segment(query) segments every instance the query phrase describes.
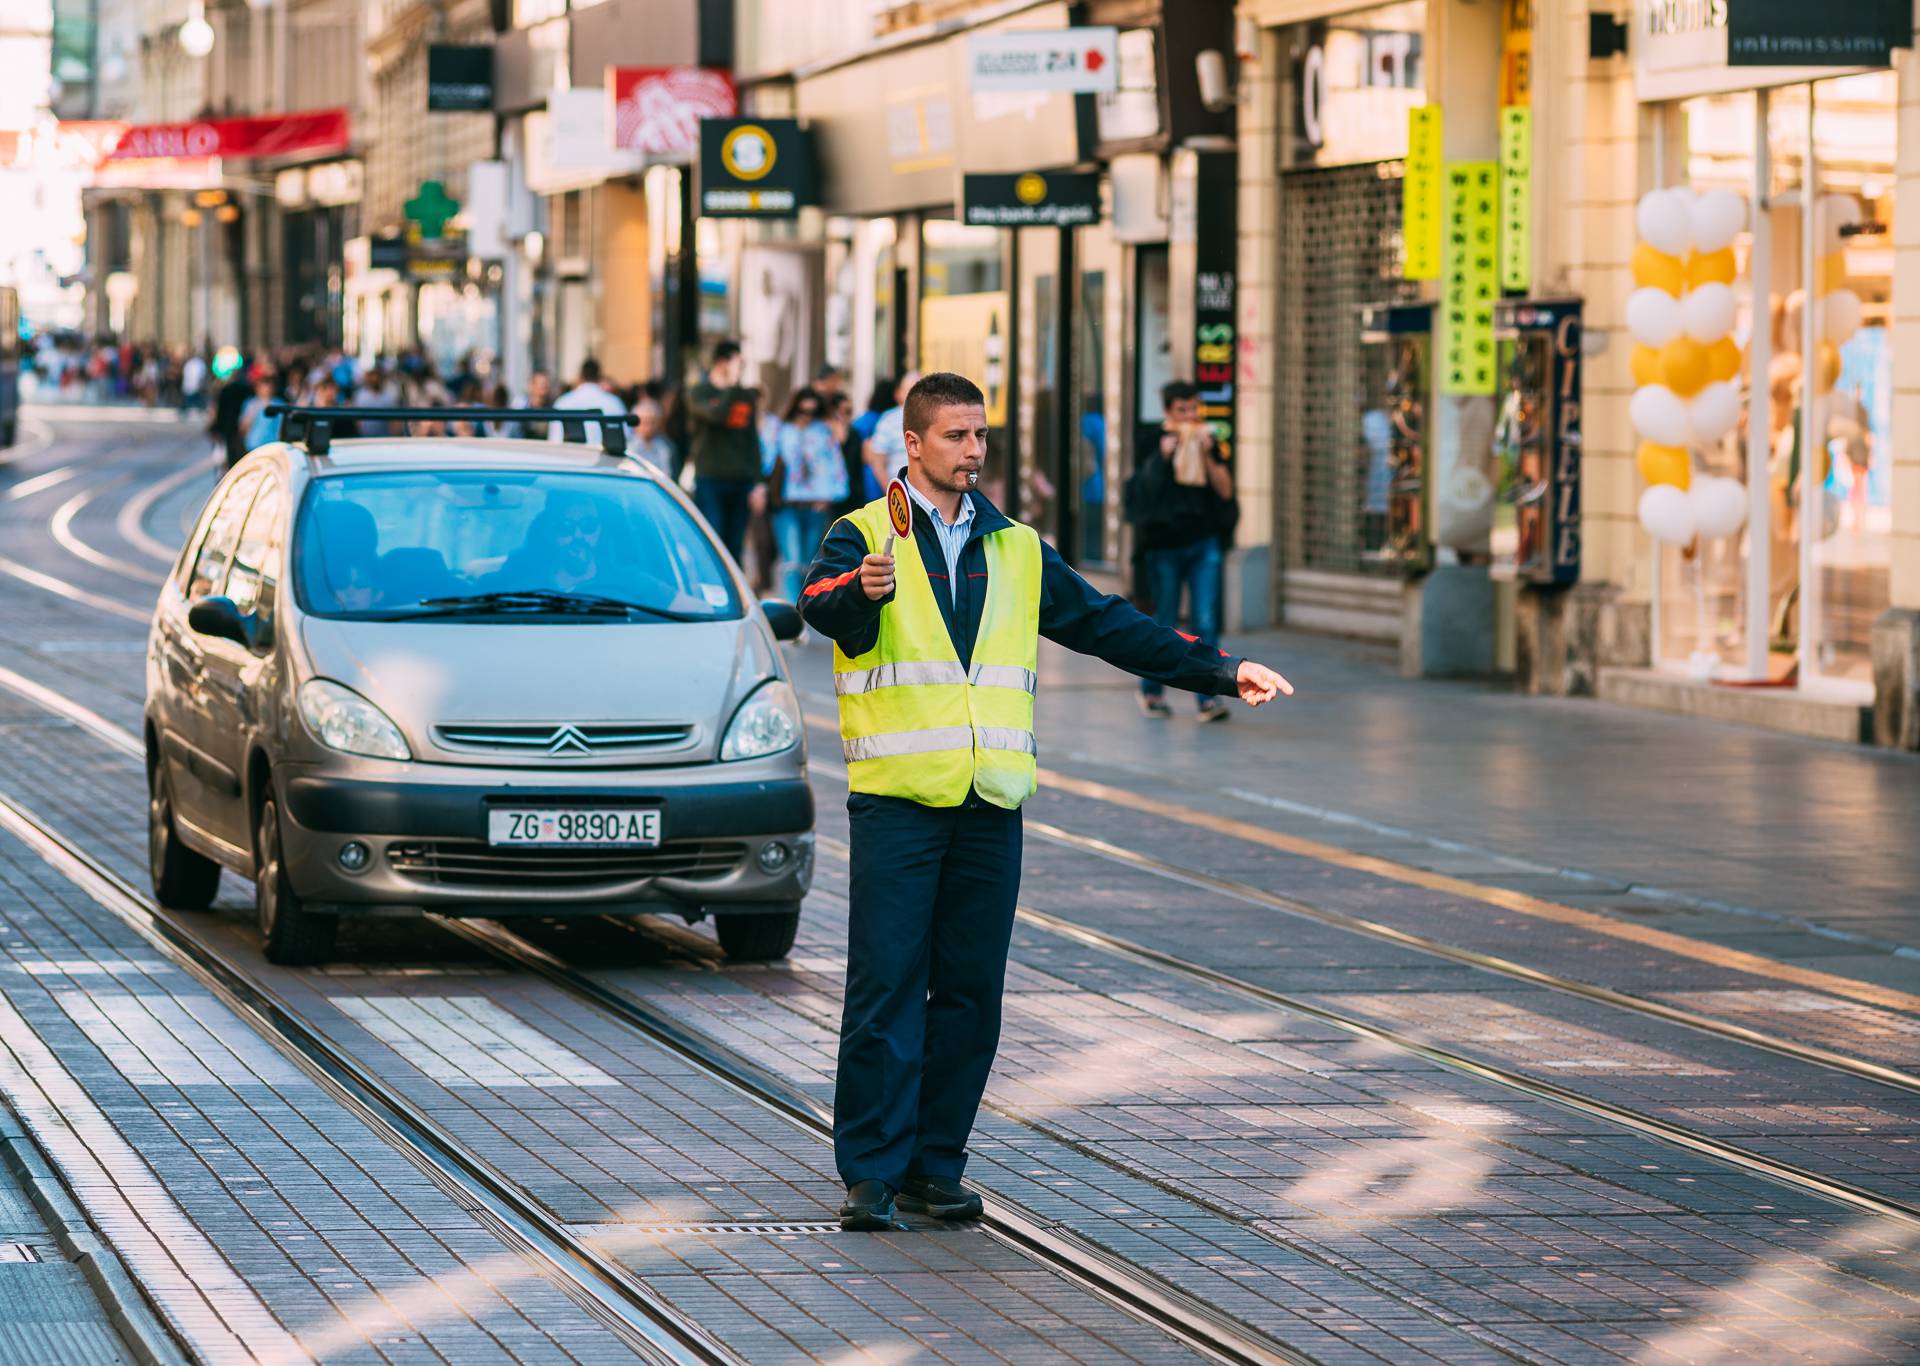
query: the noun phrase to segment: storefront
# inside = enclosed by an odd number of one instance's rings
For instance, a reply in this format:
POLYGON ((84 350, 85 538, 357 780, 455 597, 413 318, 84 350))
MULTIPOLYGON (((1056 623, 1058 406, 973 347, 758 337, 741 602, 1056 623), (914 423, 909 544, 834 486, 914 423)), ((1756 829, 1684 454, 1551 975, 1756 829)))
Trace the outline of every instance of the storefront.
MULTIPOLYGON (((1636 88, 1651 137, 1652 165, 1643 189, 1691 191, 1692 201, 1642 201, 1635 286, 1690 304, 1723 279, 1733 297, 1731 342, 1709 378, 1737 391, 1737 421, 1641 435, 1685 438, 1653 445, 1686 453, 1670 472, 1642 445, 1641 480, 1676 484, 1703 508, 1702 489, 1727 486, 1728 517, 1670 528, 1657 526, 1663 494, 1647 493, 1654 667, 1717 683, 1794 688, 1807 697, 1865 704, 1874 698, 1872 634, 1889 606, 1895 539, 1895 298, 1920 286, 1920 270, 1895 249, 1897 185, 1920 164, 1920 147, 1902 145, 1898 80, 1891 69, 1757 66, 1732 63, 1726 7, 1642 4, 1635 34, 1636 88), (1731 259, 1717 267, 1685 233, 1674 204, 1739 206, 1731 259), (1671 249, 1688 248, 1686 277, 1668 279, 1671 249)), ((1659 425, 1658 402, 1676 383, 1650 349, 1636 352, 1636 429, 1659 425)), ((1634 340, 1658 342, 1658 319, 1643 311, 1634 340)), ((1677 395, 1698 415, 1700 399, 1683 373, 1677 395)))

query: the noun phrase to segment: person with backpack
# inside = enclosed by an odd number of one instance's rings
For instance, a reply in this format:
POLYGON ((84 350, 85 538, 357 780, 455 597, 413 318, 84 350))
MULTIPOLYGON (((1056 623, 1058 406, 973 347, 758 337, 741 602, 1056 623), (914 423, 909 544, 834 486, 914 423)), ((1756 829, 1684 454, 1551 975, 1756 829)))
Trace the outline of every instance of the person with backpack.
MULTIPOLYGON (((1143 447, 1126 490, 1126 510, 1143 556, 1155 622, 1173 628, 1179 621, 1183 591, 1189 599, 1192 633, 1206 645, 1218 646, 1223 537, 1231 532, 1236 512, 1233 467, 1200 414, 1199 389, 1190 382, 1174 381, 1162 387, 1163 425, 1157 442, 1143 447)), ((1143 678, 1138 699, 1143 714, 1158 720, 1171 716, 1161 683, 1143 678)), ((1226 721, 1230 711, 1215 697, 1200 695, 1197 716, 1203 722, 1226 721)))

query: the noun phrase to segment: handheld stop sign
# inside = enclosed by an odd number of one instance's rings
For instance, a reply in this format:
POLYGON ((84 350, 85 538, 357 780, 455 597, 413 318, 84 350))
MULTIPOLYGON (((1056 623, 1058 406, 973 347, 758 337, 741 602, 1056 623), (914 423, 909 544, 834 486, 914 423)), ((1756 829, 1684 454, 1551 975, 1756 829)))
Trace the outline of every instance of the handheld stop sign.
POLYGON ((896 538, 910 537, 912 529, 911 504, 906 486, 903 480, 896 478, 888 485, 886 496, 887 509, 891 528, 883 554, 891 556, 896 538))

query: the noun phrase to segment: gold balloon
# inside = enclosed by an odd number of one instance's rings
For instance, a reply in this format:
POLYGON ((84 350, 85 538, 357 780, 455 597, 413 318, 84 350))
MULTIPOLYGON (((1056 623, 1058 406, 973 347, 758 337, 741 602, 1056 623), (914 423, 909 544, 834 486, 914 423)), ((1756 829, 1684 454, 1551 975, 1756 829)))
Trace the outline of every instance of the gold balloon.
POLYGON ((1677 298, 1685 292, 1687 275, 1685 267, 1679 258, 1660 251, 1649 243, 1641 242, 1635 248, 1631 262, 1633 278, 1637 287, 1659 289, 1677 298))
POLYGON ((1670 484, 1684 491, 1690 488, 1691 476, 1691 462, 1685 448, 1644 441, 1638 448, 1637 463, 1640 474, 1649 485, 1670 484))
POLYGON ((1667 387, 1682 398, 1690 398, 1697 394, 1709 380, 1710 370, 1707 348, 1690 337, 1682 335, 1661 349, 1661 364, 1663 380, 1667 387))
POLYGON ((1848 280, 1848 271, 1844 251, 1835 251, 1819 258, 1816 264, 1815 281, 1815 294, 1824 295, 1846 287, 1848 280))
POLYGON ((1709 283, 1731 284, 1737 276, 1737 261, 1733 248, 1727 247, 1714 252, 1704 253, 1690 253, 1686 267, 1687 282, 1690 288, 1696 288, 1709 283))
POLYGON ((1630 368, 1636 388, 1664 383, 1660 349, 1637 343, 1633 347, 1630 358, 1630 368))
POLYGON ((1741 348, 1729 337, 1716 341, 1707 348, 1708 370, 1712 381, 1731 381, 1740 373, 1744 363, 1741 348))
POLYGON ((1842 370, 1842 359, 1838 348, 1833 342, 1822 340, 1816 348, 1816 380, 1817 392, 1821 394, 1830 393, 1837 383, 1842 370))

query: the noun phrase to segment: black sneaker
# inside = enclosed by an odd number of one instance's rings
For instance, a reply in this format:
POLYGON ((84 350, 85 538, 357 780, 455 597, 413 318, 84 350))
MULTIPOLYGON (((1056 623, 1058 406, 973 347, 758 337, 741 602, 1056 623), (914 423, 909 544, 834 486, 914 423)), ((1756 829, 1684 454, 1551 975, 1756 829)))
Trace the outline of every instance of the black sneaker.
POLYGON ((1210 698, 1203 701, 1198 707, 1197 718, 1202 723, 1224 722, 1230 718, 1230 711, 1226 704, 1217 698, 1210 698))
POLYGON ((1171 708, 1162 697, 1144 694, 1137 694, 1142 715, 1157 719, 1166 719, 1171 717, 1171 708))
POLYGON ((928 1214, 937 1219, 959 1222, 980 1218, 984 1210, 981 1197, 962 1186, 957 1180, 935 1177, 908 1177, 905 1186, 899 1194, 899 1208, 905 1211, 928 1214))
POLYGON ((849 1187, 847 1199, 840 1211, 840 1224, 843 1231, 887 1231, 895 1228, 895 1192, 888 1184, 876 1179, 858 1181, 849 1187))

